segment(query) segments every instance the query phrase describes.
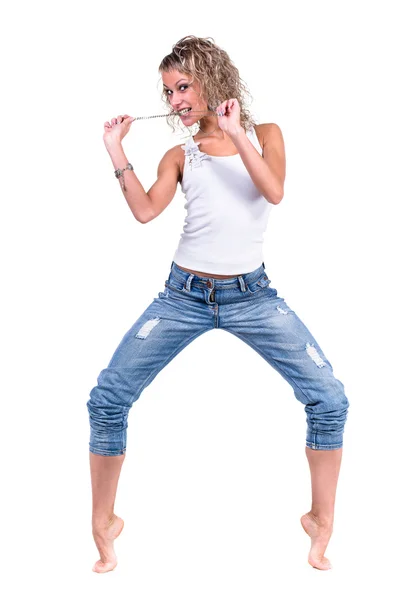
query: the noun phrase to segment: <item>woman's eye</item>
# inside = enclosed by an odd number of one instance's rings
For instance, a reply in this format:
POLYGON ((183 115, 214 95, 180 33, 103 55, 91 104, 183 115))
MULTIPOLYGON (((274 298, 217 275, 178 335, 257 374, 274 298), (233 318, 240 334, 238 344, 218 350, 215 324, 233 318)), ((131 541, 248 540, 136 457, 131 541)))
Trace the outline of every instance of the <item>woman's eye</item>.
MULTIPOLYGON (((185 88, 185 89, 189 86, 187 85, 182 85, 178 87, 180 88, 178 89, 185 88)), ((167 90, 167 95, 171 95, 168 93, 172 90, 167 90)))

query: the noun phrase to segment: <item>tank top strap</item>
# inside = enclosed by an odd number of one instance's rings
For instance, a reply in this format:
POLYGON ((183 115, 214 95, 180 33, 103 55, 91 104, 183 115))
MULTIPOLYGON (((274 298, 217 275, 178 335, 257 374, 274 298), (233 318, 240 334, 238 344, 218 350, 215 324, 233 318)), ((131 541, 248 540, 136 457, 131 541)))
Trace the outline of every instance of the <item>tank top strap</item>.
POLYGON ((248 134, 249 136, 252 140, 253 144, 262 156, 263 150, 263 149, 258 139, 257 134, 255 130, 254 126, 249 130, 248 134))
MULTIPOLYGON (((193 137, 194 136, 190 136, 186 141, 186 143, 180 146, 185 152, 185 155, 190 157, 194 156, 200 158, 204 158, 209 155, 200 151, 199 146, 200 142, 196 142, 193 137)), ((262 156, 263 150, 257 136, 254 126, 250 130, 246 131, 247 136, 250 138, 253 144, 262 156)))

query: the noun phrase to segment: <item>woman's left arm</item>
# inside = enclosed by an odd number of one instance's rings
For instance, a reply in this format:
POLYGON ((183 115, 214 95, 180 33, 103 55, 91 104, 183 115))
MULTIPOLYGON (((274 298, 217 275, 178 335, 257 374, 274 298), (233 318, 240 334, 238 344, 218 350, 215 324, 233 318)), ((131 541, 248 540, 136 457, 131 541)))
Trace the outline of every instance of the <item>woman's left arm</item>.
POLYGON ((275 205, 280 203, 284 195, 284 184, 286 172, 286 163, 284 142, 281 130, 277 124, 273 123, 268 123, 257 126, 261 132, 263 155, 262 157, 247 136, 243 127, 239 128, 237 132, 229 134, 231 138, 238 150, 244 164, 257 188, 267 201, 275 205))

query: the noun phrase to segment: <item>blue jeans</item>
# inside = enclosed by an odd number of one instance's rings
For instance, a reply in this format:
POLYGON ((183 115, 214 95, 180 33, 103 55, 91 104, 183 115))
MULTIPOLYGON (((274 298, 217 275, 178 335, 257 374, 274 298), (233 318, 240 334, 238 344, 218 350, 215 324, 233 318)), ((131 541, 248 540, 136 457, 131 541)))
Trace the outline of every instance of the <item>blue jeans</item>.
POLYGON ((125 454, 127 439, 128 414, 132 405, 161 370, 192 341, 202 334, 215 328, 220 328, 238 337, 260 354, 292 387, 296 398, 305 405, 307 423, 306 446, 318 450, 340 449, 343 444, 343 434, 349 403, 342 383, 334 376, 331 364, 305 325, 271 285, 263 264, 252 272, 225 279, 201 277, 181 269, 173 262, 164 288, 125 334, 115 351, 107 367, 100 372, 87 404, 90 426, 89 450, 93 453, 108 456, 125 454))

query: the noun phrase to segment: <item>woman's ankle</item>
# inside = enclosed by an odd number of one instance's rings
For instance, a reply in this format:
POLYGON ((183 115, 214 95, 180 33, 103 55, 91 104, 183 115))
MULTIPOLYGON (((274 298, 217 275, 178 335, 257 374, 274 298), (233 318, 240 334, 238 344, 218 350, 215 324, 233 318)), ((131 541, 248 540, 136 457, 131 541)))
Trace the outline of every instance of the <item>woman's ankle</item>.
POLYGON ((114 512, 110 512, 112 513, 102 514, 93 514, 92 517, 92 529, 96 530, 97 529, 106 528, 110 526, 114 520, 115 520, 116 516, 114 512))
POLYGON ((321 527, 328 529, 332 529, 333 527, 334 516, 331 514, 325 514, 311 509, 307 514, 311 517, 318 526, 321 527))

